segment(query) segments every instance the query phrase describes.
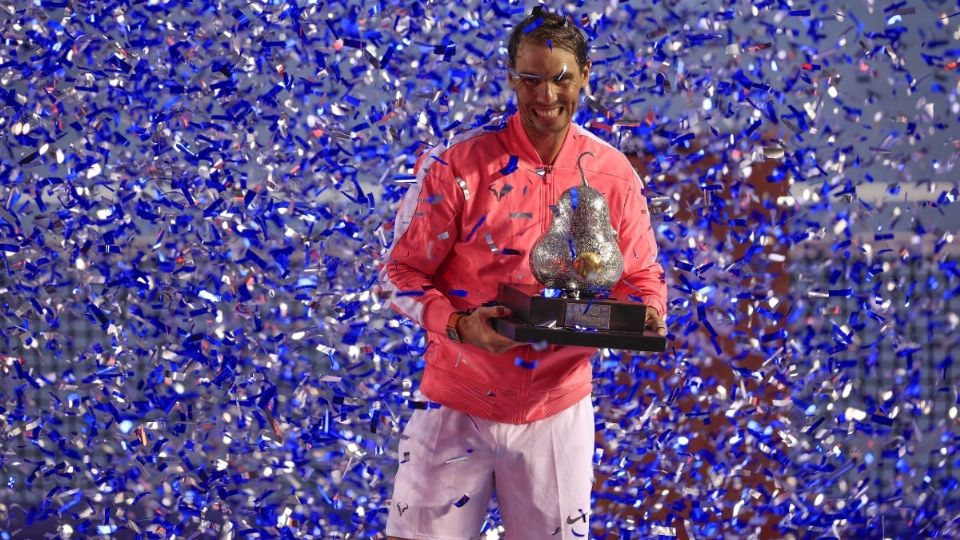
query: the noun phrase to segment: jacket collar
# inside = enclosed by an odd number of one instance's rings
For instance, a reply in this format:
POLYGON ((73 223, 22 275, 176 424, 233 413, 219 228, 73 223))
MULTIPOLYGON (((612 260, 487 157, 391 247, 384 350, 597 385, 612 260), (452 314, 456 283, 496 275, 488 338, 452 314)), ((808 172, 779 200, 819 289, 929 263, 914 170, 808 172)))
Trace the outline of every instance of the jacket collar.
MULTIPOLYGON (((520 159, 541 167, 545 166, 529 138, 523 126, 518 111, 509 117, 507 124, 507 131, 510 145, 507 145, 511 152, 517 152, 520 159)), ((578 150, 580 142, 576 140, 581 137, 578 126, 571 123, 553 166, 557 168, 569 168, 576 169, 576 163, 579 154, 578 150)))

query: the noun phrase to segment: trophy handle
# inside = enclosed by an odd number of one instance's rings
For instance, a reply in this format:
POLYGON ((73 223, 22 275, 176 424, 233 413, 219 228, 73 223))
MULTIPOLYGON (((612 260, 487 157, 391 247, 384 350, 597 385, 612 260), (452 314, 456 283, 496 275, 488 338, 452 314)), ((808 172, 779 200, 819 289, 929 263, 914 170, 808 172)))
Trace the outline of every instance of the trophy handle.
POLYGON ((589 185, 584 172, 581 162, 582 158, 588 155, 595 158, 595 153, 588 151, 579 155, 577 161, 577 167, 580 172, 583 186, 588 187, 589 185))

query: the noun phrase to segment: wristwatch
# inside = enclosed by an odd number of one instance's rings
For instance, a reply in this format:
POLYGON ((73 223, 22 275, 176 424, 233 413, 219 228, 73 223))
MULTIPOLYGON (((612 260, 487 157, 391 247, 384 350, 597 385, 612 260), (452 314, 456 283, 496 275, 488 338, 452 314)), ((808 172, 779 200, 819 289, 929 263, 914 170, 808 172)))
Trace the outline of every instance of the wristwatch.
POLYGON ((451 314, 447 322, 446 331, 447 336, 452 340, 458 343, 464 343, 458 329, 458 325, 461 319, 469 314, 469 312, 459 311, 451 314))

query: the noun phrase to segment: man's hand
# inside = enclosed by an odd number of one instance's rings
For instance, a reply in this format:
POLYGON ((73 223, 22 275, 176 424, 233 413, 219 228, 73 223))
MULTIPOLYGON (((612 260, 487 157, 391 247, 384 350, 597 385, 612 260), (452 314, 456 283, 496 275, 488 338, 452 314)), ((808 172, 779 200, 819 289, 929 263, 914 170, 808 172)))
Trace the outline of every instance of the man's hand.
POLYGON ((666 324, 664 320, 655 308, 648 306, 646 310, 645 331, 652 331, 661 336, 666 336, 667 332, 666 324))
POLYGON ((506 317, 510 315, 510 309, 500 306, 478 308, 468 315, 460 319, 458 326, 458 331, 463 342, 487 351, 499 354, 515 347, 523 345, 523 343, 513 341, 497 333, 489 323, 489 319, 494 318, 506 317))

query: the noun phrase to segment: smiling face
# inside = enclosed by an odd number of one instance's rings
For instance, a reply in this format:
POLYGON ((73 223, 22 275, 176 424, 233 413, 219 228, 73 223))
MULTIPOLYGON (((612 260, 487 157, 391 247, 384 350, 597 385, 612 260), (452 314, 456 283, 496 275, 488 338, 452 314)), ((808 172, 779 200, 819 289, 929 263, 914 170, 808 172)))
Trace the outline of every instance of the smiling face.
POLYGON ((537 149, 545 163, 552 162, 562 143, 577 107, 581 90, 586 87, 589 77, 590 65, 579 67, 575 55, 563 48, 525 40, 519 46, 510 76, 510 84, 516 94, 517 104, 521 120, 528 137, 537 149))

